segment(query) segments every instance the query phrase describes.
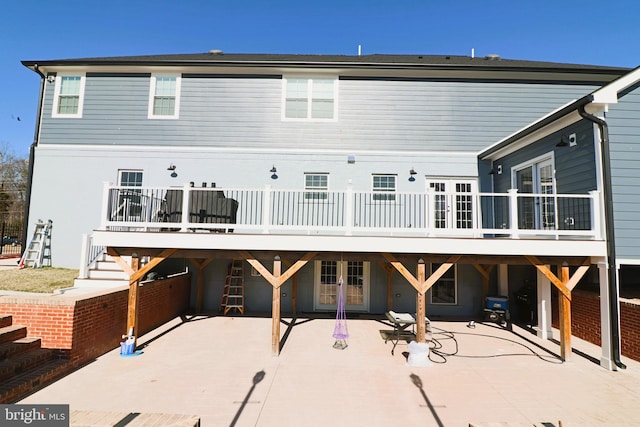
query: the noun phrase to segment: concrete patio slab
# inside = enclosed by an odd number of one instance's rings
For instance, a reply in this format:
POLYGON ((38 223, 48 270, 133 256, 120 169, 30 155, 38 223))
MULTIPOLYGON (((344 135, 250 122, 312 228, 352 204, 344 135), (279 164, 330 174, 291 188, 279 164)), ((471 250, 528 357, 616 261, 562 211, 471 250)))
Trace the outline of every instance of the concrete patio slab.
POLYGON ((24 399, 20 403, 69 404, 72 411, 99 411, 136 413, 192 414, 200 417, 202 426, 438 426, 501 425, 532 425, 561 426, 640 426, 640 363, 624 359, 629 369, 612 372, 598 366, 601 349, 573 337, 574 353, 570 361, 563 363, 558 359, 559 347, 557 342, 541 340, 527 330, 515 326, 512 332, 493 324, 477 323, 473 330, 464 322, 432 321, 435 348, 431 353, 432 364, 427 367, 410 367, 406 365, 407 344, 400 341, 393 356, 390 342, 385 344, 379 331, 391 328, 384 320, 348 319, 350 336, 346 350, 334 349, 332 334, 335 320, 299 317, 292 327, 282 326, 284 341, 281 356, 271 356, 271 319, 255 317, 213 317, 198 316, 173 321, 139 339, 142 355, 122 358, 115 349, 94 362, 24 399))

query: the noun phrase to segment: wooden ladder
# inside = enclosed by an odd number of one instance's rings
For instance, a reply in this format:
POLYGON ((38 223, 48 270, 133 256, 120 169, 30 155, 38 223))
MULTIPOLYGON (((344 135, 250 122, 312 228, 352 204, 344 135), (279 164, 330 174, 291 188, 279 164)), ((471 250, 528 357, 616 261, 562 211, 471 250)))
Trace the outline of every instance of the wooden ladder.
POLYGON ((223 293, 220 308, 225 316, 230 310, 235 309, 244 315, 244 276, 243 259, 234 259, 229 265, 223 289, 223 293))

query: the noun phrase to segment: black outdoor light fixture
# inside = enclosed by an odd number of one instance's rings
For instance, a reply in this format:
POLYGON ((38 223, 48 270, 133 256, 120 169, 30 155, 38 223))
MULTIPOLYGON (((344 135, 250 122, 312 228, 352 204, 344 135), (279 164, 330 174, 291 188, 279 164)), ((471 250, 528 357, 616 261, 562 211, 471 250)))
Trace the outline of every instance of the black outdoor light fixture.
POLYGON ((278 179, 277 170, 275 166, 275 165, 271 168, 270 172, 272 173, 271 178, 272 179, 278 179))
POLYGON ((409 172, 410 176, 408 180, 410 181, 408 182, 414 182, 416 180, 415 176, 417 173, 414 168, 410 168, 412 169, 409 172))
POLYGON ((497 167, 491 169, 489 173, 489 175, 497 175, 495 174, 501 175, 502 173, 502 165, 497 165, 497 167))
POLYGON ((577 134, 573 133, 569 135, 565 134, 561 135, 560 141, 556 144, 556 147, 565 147, 569 146, 573 147, 577 145, 577 140, 576 135, 577 134))
POLYGON ((174 164, 170 164, 170 165, 167 169, 168 171, 172 171, 171 172, 170 176, 174 178, 178 176, 176 172, 175 173, 176 167, 174 164))

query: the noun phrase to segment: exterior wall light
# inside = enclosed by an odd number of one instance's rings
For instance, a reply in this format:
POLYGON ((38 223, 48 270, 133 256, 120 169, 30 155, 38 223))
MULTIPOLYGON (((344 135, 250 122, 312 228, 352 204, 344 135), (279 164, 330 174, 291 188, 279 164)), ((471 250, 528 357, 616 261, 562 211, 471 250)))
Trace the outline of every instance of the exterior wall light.
POLYGON ((489 175, 501 175, 502 173, 502 165, 497 165, 497 167, 490 170, 489 175))
POLYGON ((410 182, 414 182, 416 180, 415 176, 417 173, 414 168, 410 168, 412 169, 409 171, 410 176, 408 180, 410 182))
POLYGON ((275 166, 275 165, 271 168, 270 172, 272 173, 271 178, 272 179, 278 179, 277 170, 275 166))

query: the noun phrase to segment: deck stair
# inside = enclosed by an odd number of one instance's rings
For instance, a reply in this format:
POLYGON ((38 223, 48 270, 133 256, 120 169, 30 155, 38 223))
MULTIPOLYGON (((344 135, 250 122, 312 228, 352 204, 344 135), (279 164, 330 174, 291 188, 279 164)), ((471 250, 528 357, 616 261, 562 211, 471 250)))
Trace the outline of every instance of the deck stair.
MULTIPOLYGON (((87 273, 87 278, 76 278, 74 281, 74 287, 91 287, 102 288, 122 286, 129 284, 128 276, 119 265, 114 261, 112 257, 105 253, 103 253, 93 264, 87 273)), ((122 258, 127 258, 126 261, 129 262, 128 256, 122 258)))
POLYGON ((244 315, 244 276, 243 259, 234 259, 229 265, 225 280, 221 302, 220 309, 225 316, 230 310, 235 310, 244 315))
POLYGON ((26 327, 13 324, 12 317, 0 315, 0 404, 13 403, 30 393, 60 377, 71 370, 71 366, 68 360, 58 358, 53 350, 42 348, 40 338, 28 336, 26 327))

